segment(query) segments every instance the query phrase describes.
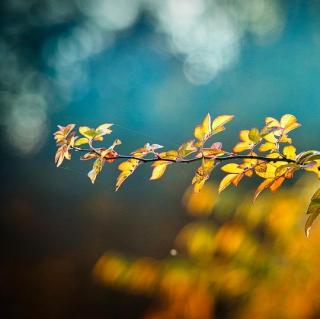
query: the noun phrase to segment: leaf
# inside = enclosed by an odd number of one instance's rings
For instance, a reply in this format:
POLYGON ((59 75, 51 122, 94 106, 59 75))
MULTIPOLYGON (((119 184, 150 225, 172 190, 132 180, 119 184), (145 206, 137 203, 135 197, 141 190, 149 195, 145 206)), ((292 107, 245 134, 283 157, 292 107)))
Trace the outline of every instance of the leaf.
POLYGON ((212 128, 213 134, 219 133, 220 132, 224 130, 224 125, 233 119, 235 117, 232 115, 220 115, 213 120, 212 124, 212 128))
POLYGON ((153 169, 152 174, 150 178, 150 180, 155 180, 161 178, 166 170, 167 166, 171 163, 167 162, 165 162, 161 161, 160 165, 159 162, 155 162, 153 165, 154 168, 153 169))
POLYGON ((244 172, 243 171, 243 169, 239 167, 239 164, 234 163, 230 163, 228 164, 227 164, 221 167, 221 170, 228 173, 232 173, 236 174, 244 172))
POLYGON ((117 178, 116 183, 116 191, 118 191, 118 190, 123 183, 136 169, 140 164, 140 161, 136 159, 130 159, 128 160, 123 162, 119 164, 118 168, 121 172, 117 178))
POLYGON ((287 159, 295 160, 296 156, 296 148, 294 146, 290 145, 291 146, 285 146, 283 149, 283 153, 287 159))
POLYGON ((79 127, 79 133, 85 137, 89 140, 102 141, 103 139, 102 135, 103 136, 107 134, 111 134, 112 130, 110 129, 109 129, 113 124, 106 123, 99 126, 95 129, 91 128, 87 126, 83 126, 79 127))
MULTIPOLYGON (((68 136, 73 134, 71 132, 75 126, 75 124, 68 124, 66 127, 58 125, 59 130, 57 131, 53 134, 57 144, 60 145, 64 144, 68 144, 67 138, 70 137, 68 136)), ((74 134, 73 135, 74 137, 74 134)))
POLYGON ((257 143, 261 140, 261 137, 258 129, 257 128, 253 128, 249 131, 248 135, 249 139, 254 142, 257 143))
POLYGON ((279 176, 283 175, 287 178, 292 178, 293 174, 293 172, 299 169, 300 168, 299 165, 298 165, 294 163, 287 163, 289 164, 285 164, 278 167, 277 168, 275 172, 275 176, 279 176))
POLYGON ((113 131, 109 128, 114 124, 108 123, 104 123, 106 124, 99 125, 95 130, 97 135, 102 136, 107 134, 111 134, 112 132, 113 131))
POLYGON ((219 189, 218 192, 221 193, 226 187, 230 185, 233 180, 237 177, 237 174, 229 174, 225 176, 221 181, 219 185, 219 189))
POLYGON ((290 114, 286 114, 282 116, 280 122, 280 126, 284 129, 284 133, 287 133, 296 128, 300 127, 302 125, 298 123, 297 122, 297 118, 294 116, 290 114))
MULTIPOLYGON (((175 150, 169 150, 171 151, 162 152, 158 154, 159 159, 166 159, 174 161, 177 160, 178 156, 178 152, 175 150)), ((166 163, 173 163, 168 161, 167 161, 166 163)))
POLYGON ((71 146, 75 145, 74 144, 75 137, 73 135, 72 137, 65 141, 64 143, 58 145, 62 145, 57 149, 55 156, 55 162, 58 168, 62 163, 63 163, 64 159, 70 160, 71 158, 71 154, 69 151, 71 146))
POLYGON ((246 150, 251 150, 255 144, 250 138, 249 135, 250 130, 241 130, 239 134, 240 140, 242 140, 233 147, 233 152, 237 153, 242 152, 246 150))
POLYGON ((94 163, 91 171, 89 171, 88 176, 93 184, 94 184, 97 176, 102 170, 104 162, 105 161, 101 158, 97 158, 94 163))
POLYGON ((309 237, 311 228, 315 219, 319 216, 320 212, 320 187, 314 194, 311 199, 311 201, 307 210, 308 217, 305 226, 305 233, 307 237, 309 237))
POLYGON ((291 144, 292 141, 291 138, 288 138, 287 134, 294 129, 301 126, 297 121, 296 117, 290 114, 286 114, 281 117, 280 122, 277 120, 271 117, 267 117, 265 121, 266 125, 260 132, 262 136, 267 142, 276 143, 287 143, 291 144))
POLYGON ((113 150, 116 146, 123 144, 122 143, 120 139, 116 139, 113 143, 109 148, 109 149, 113 150))
POLYGON ((305 164, 310 162, 319 160, 320 158, 320 153, 319 151, 311 150, 307 150, 309 151, 301 152, 296 158, 297 162, 300 164, 305 164))
POLYGON ((79 129, 79 133, 85 137, 90 140, 94 138, 93 137, 97 136, 95 135, 97 134, 95 130, 90 128, 91 127, 84 126, 80 126, 79 129))
POLYGON ((280 177, 276 177, 273 181, 269 187, 272 192, 275 192, 282 184, 285 180, 285 177, 281 176, 280 177))
POLYGON ((157 149, 163 148, 163 146, 158 144, 151 144, 150 146, 150 143, 146 143, 148 144, 145 144, 144 148, 145 146, 145 148, 148 152, 152 152, 152 153, 157 149))
POLYGON ((89 142, 88 138, 84 137, 82 138, 80 138, 75 141, 75 146, 79 146, 84 144, 88 144, 89 142))
POLYGON ((114 149, 107 148, 109 149, 103 148, 101 149, 100 150, 100 154, 101 158, 105 159, 108 163, 112 163, 113 162, 116 157, 117 159, 118 153, 113 150, 114 149))
POLYGON ((257 188, 255 193, 254 198, 253 200, 255 201, 256 199, 263 190, 269 187, 273 180, 271 179, 267 179, 263 181, 257 188))
POLYGON ((200 142, 201 146, 211 134, 211 118, 209 113, 208 113, 201 124, 197 125, 194 131, 194 134, 195 138, 200 142))
POLYGON ((260 145, 259 150, 260 152, 273 151, 277 150, 277 147, 275 143, 270 142, 266 142, 266 143, 260 145))
POLYGON ((90 160, 94 158, 97 158, 98 156, 98 155, 95 151, 91 151, 85 154, 81 157, 80 156, 80 160, 90 160))
POLYGON ((194 192, 200 192, 205 183, 209 178, 212 171, 215 165, 215 164, 214 160, 204 159, 202 161, 202 165, 198 168, 195 175, 192 180, 192 184, 194 185, 194 192))
POLYGON ((195 147, 194 142, 194 140, 191 140, 184 143, 179 147, 178 152, 178 157, 183 158, 197 151, 197 147, 195 147))

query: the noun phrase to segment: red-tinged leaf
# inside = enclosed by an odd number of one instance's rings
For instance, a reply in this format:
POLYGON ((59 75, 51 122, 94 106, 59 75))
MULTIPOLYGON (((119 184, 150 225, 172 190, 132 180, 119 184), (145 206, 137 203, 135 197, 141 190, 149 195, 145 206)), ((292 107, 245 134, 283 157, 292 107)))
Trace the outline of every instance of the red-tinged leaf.
POLYGON ((272 184, 273 180, 274 179, 267 179, 265 180, 260 184, 256 190, 254 197, 254 202, 256 199, 263 190, 267 188, 272 184))
POLYGON ((222 143, 220 142, 216 142, 212 144, 210 148, 212 149, 221 150, 222 148, 222 143))
MULTIPOLYGON (((75 124, 69 124, 65 127, 58 125, 59 130, 57 131, 53 134, 57 144, 60 145, 65 144, 69 144, 67 143, 67 139, 71 134, 72 136, 71 132, 75 126, 75 124)), ((74 132, 73 135, 75 134, 74 132)))
POLYGON ((108 163, 112 163, 113 162, 116 157, 117 159, 118 153, 116 152, 112 149, 101 149, 100 151, 101 157, 107 161, 108 163))
POLYGON ((90 160, 94 158, 97 158, 99 156, 95 151, 91 151, 85 154, 81 157, 80 156, 80 160, 90 160))
POLYGON ((69 151, 69 145, 61 145, 57 150, 55 156, 55 162, 57 167, 58 167, 63 163, 64 159, 70 160, 71 159, 71 155, 69 151))
POLYGON ((234 186, 238 186, 239 183, 245 175, 244 173, 240 173, 242 174, 237 174, 235 178, 233 179, 232 183, 234 186))
POLYGON ((272 183, 269 187, 272 192, 275 192, 282 184, 285 180, 285 177, 284 177, 280 176, 282 177, 277 177, 272 183))

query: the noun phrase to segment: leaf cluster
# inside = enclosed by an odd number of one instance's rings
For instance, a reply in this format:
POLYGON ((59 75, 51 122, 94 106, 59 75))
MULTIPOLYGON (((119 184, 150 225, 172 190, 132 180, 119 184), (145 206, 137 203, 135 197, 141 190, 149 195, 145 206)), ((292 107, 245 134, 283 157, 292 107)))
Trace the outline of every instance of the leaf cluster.
MULTIPOLYGON (((270 117, 266 117, 264 125, 260 128, 253 128, 239 131, 239 141, 231 151, 224 150, 220 141, 209 142, 215 135, 225 130, 225 125, 233 119, 233 115, 221 115, 213 119, 208 113, 201 123, 194 128, 194 138, 183 143, 176 149, 161 151, 162 145, 148 143, 127 155, 121 155, 115 150, 122 142, 117 138, 107 147, 95 147, 94 143, 104 141, 104 137, 112 133, 112 124, 106 123, 94 128, 80 126, 78 132, 74 131, 75 125, 58 126, 58 130, 54 134, 57 146, 55 161, 56 165, 60 166, 64 160, 71 160, 71 150, 85 153, 80 159, 93 161, 92 168, 87 175, 93 184, 106 163, 110 164, 117 160, 124 160, 117 166, 120 172, 116 181, 116 190, 118 190, 127 178, 134 173, 141 164, 150 162, 152 169, 150 180, 156 180, 162 177, 170 165, 183 163, 200 162, 200 166, 196 169, 195 174, 191 182, 195 192, 200 192, 214 169, 227 161, 225 165, 221 166, 221 170, 226 174, 219 183, 219 193, 230 185, 236 186, 246 177, 251 177, 255 175, 262 179, 255 192, 254 201, 263 190, 268 189, 274 192, 288 179, 292 179, 298 170, 302 170, 315 173, 320 179, 320 152, 315 150, 309 150, 298 153, 292 141, 288 134, 293 130, 301 126, 297 121, 296 117, 290 114, 283 115, 280 120, 270 117)), ((320 189, 312 197, 307 213, 308 217, 305 228, 307 237, 314 220, 320 213, 320 189)))

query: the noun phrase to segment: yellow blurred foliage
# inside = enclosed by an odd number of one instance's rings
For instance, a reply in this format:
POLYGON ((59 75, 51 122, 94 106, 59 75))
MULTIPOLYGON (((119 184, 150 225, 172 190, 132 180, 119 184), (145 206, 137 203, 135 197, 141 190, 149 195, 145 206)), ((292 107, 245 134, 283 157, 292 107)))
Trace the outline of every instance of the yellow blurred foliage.
POLYGON ((204 186, 201 191, 197 193, 193 191, 193 187, 189 187, 186 191, 183 197, 183 203, 186 208, 187 212, 191 215, 196 216, 203 216, 210 215, 212 212, 218 196, 217 187, 211 182, 207 182, 204 186))
MULTIPOLYGON (((96 279, 105 285, 141 294, 152 295, 156 303, 145 314, 146 319, 174 318, 201 319, 215 318, 217 307, 228 307, 228 318, 265 318, 304 319, 320 317, 320 295, 319 291, 320 281, 320 256, 318 248, 320 237, 320 225, 316 222, 309 240, 305 237, 302 226, 305 218, 303 213, 308 203, 308 199, 316 186, 311 179, 301 179, 290 190, 284 189, 275 194, 265 194, 254 204, 246 199, 246 195, 239 194, 238 198, 232 197, 235 212, 226 214, 221 207, 230 207, 231 203, 215 205, 217 186, 208 184, 203 190, 203 194, 193 194, 188 190, 185 195, 184 202, 188 211, 195 215, 207 215, 214 209, 214 214, 185 225, 177 235, 174 245, 180 253, 160 260, 145 258, 131 259, 113 252, 108 252, 98 260, 93 272, 96 279)), ((218 200, 230 201, 227 195, 218 200)))

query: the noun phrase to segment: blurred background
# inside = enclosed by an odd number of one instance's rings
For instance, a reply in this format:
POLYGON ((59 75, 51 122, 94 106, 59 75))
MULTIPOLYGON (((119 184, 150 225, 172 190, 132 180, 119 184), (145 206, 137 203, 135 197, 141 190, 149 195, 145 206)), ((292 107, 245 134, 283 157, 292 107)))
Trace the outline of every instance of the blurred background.
POLYGON ((102 123, 115 123, 110 142, 116 137, 122 140, 121 153, 126 153, 148 142, 161 144, 172 150, 192 136, 193 128, 209 111, 214 117, 220 114, 235 114, 235 119, 218 138, 228 150, 238 141, 238 130, 263 125, 264 116, 280 117, 284 113, 293 113, 304 126, 292 134, 297 150, 319 149, 320 89, 320 2, 316 0, 89 0, 2 0, 0 26, 1 175, 2 179, 0 224, 2 241, 0 272, 0 318, 185 318, 189 319, 224 318, 320 318, 320 255, 319 251, 320 227, 316 224, 308 241, 304 236, 303 230, 308 200, 319 184, 315 176, 297 176, 291 184, 275 194, 265 193, 252 205, 253 186, 258 180, 243 182, 241 188, 229 190, 217 197, 217 184, 222 174, 215 172, 201 194, 193 195, 189 187, 195 167, 170 167, 161 181, 149 182, 150 167, 142 167, 115 193, 116 165, 107 165, 94 186, 86 176, 90 163, 74 160, 57 169, 54 164, 55 145, 52 135, 58 125, 71 123, 95 127, 102 123))

